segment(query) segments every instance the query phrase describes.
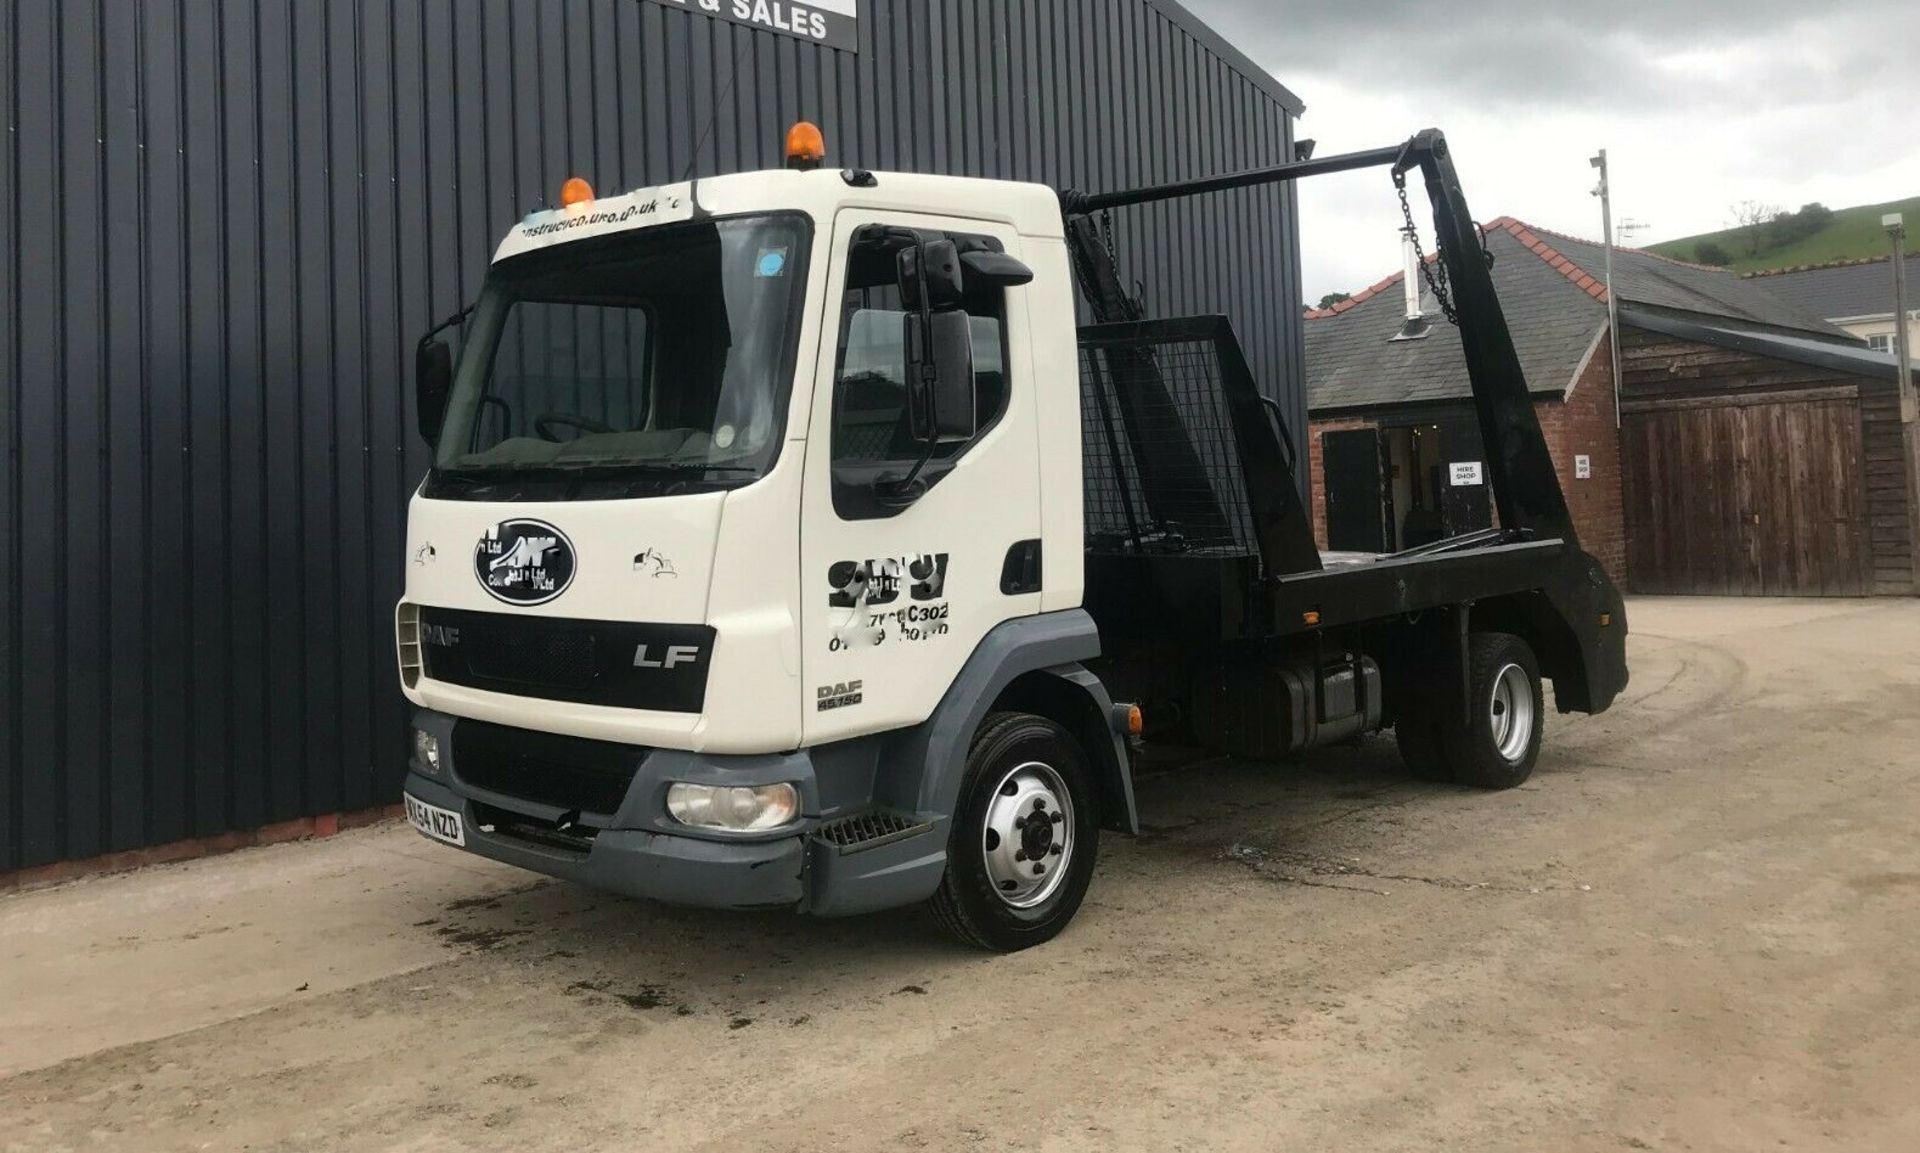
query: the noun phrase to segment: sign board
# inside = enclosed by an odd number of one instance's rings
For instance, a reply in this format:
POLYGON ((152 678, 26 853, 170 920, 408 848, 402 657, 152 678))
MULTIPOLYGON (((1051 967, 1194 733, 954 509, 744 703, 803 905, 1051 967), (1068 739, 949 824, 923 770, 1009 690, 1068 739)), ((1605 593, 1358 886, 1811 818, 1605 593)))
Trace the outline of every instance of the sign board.
POLYGON ((1577 454, 1575 458, 1575 473, 1576 479, 1590 479, 1592 475, 1592 466, 1590 456, 1585 454, 1577 454))
POLYGON ((712 17, 748 27, 791 36, 830 48, 852 52, 857 51, 857 0, 695 0, 652 0, 657 4, 669 8, 712 17))
POLYGON ((1451 485, 1458 487, 1479 485, 1483 483, 1482 462, 1474 461, 1472 462, 1453 462, 1450 466, 1451 485))

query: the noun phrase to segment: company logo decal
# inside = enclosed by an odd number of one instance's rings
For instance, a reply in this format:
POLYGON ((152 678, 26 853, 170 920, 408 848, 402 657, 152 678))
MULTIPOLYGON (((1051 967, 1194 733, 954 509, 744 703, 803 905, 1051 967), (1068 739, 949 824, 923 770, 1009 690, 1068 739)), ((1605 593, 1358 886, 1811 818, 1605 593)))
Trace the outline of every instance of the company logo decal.
POLYGON ((520 519, 505 521, 488 529, 475 550, 476 575, 492 597, 513 605, 538 605, 554 600, 566 590, 576 573, 576 559, 572 544, 559 529, 541 520, 520 519))
POLYGON ((945 589, 950 554, 940 553, 837 562, 828 568, 829 606, 847 611, 844 619, 835 622, 829 642, 829 652, 881 645, 891 637, 903 641, 926 641, 947 635, 949 611, 945 589), (908 600, 900 604, 903 588, 908 600))
POLYGON ((672 669, 680 665, 697 663, 701 656, 700 646, 686 645, 659 646, 659 656, 649 656, 650 645, 644 643, 637 646, 632 667, 650 669, 672 669))
POLYGON ((890 604, 898 599, 902 584, 907 584, 911 600, 925 602, 943 598, 949 558, 947 553, 861 561, 841 561, 830 566, 828 577, 830 587, 829 604, 835 607, 876 606, 890 604))
POLYGON ((818 686, 816 691, 817 703, 817 711, 825 711, 857 705, 863 701, 863 680, 852 680, 833 684, 818 686))
POLYGON ((648 574, 655 579, 666 577, 675 578, 679 575, 673 561, 667 558, 656 549, 650 548, 634 556, 632 571, 648 574))

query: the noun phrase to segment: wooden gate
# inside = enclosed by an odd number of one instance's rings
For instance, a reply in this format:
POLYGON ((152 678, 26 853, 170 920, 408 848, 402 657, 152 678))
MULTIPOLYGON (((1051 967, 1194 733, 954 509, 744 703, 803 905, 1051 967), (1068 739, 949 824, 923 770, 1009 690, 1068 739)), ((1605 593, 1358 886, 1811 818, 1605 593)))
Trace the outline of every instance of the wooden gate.
POLYGON ((1624 415, 1622 437, 1629 578, 1636 593, 1807 596, 1868 595, 1870 570, 1861 478, 1862 438, 1858 399, 1848 391, 1835 390, 1809 397, 1717 396, 1630 403, 1624 415))

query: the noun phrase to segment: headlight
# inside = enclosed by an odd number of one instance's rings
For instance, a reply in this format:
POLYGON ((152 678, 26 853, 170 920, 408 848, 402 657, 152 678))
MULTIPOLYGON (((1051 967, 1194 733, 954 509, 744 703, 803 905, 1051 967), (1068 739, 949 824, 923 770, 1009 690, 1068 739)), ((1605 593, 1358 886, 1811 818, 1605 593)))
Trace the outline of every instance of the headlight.
POLYGON ((799 796, 794 786, 786 783, 749 787, 714 786, 680 782, 670 785, 667 796, 667 808, 672 818, 685 825, 726 831, 747 832, 777 828, 793 821, 799 813, 799 796))
POLYGON ((428 775, 438 775, 440 771, 440 751, 437 736, 416 727, 413 731, 413 759, 428 775))

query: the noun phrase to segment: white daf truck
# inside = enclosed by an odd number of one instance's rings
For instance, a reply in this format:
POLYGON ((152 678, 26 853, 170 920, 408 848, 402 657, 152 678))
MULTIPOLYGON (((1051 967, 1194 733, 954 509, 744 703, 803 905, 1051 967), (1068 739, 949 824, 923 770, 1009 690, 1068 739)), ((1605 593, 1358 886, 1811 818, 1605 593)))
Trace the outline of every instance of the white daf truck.
POLYGON ((579 181, 505 237, 475 305, 421 340, 418 420, 434 456, 409 512, 407 585, 396 616, 401 687, 416 708, 404 804, 425 836, 540 872, 666 902, 842 915, 926 901, 960 938, 1003 951, 1046 941, 1072 918, 1090 884, 1100 831, 1137 829, 1129 755, 1146 738, 1274 758, 1393 724, 1416 771, 1483 786, 1515 785, 1531 771, 1544 719, 1543 678, 1562 709, 1603 710, 1626 681, 1620 596, 1576 543, 1441 137, 1426 132, 1400 147, 1175 187, 1091 197, 1030 184, 819 168, 817 142, 790 167, 596 197, 579 181), (1224 318, 1140 319, 1093 221, 1107 207, 1368 165, 1425 173, 1479 401, 1502 528, 1406 554, 1332 565, 1315 551, 1294 481, 1290 435, 1255 386, 1224 318), (1077 328, 1076 285, 1098 322, 1077 328), (460 355, 439 334, 459 325, 460 355))

